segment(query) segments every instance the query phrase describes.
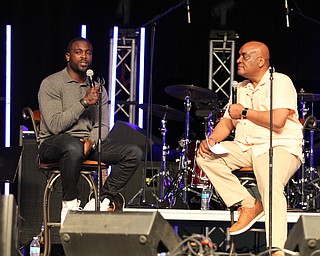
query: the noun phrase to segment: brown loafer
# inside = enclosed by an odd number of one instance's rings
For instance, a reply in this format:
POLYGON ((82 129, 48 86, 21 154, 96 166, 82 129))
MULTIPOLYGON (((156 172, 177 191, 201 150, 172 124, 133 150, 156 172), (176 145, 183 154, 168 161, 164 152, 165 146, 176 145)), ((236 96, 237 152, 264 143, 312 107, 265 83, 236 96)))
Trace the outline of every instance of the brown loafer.
POLYGON ((246 231, 258 220, 264 215, 263 207, 261 202, 257 200, 256 199, 255 206, 253 207, 239 207, 238 212, 239 210, 239 214, 238 221, 232 225, 232 226, 229 230, 230 235, 237 235, 242 233, 246 231))

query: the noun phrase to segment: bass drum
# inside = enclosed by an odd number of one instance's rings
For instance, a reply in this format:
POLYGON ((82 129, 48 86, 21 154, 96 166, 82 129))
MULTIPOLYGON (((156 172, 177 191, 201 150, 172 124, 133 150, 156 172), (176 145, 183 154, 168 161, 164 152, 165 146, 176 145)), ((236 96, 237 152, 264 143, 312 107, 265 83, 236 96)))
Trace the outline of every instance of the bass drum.
POLYGON ((201 141, 199 140, 198 140, 189 144, 189 159, 191 164, 190 166, 190 170, 188 174, 188 185, 192 188, 200 188, 209 187, 210 185, 210 181, 203 170, 196 164, 196 152, 201 141))

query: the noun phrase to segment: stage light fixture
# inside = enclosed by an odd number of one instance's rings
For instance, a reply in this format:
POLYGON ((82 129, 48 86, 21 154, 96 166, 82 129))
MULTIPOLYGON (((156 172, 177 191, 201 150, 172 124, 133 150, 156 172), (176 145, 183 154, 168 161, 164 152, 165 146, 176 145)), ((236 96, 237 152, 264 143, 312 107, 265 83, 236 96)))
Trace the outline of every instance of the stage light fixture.
MULTIPOLYGON (((11 122, 11 70, 11 36, 12 38, 11 31, 11 25, 7 25, 6 28, 6 86, 5 107, 5 145, 6 147, 10 147, 10 138, 11 134, 10 130, 11 122)), ((10 184, 5 182, 4 187, 4 194, 9 196, 10 192, 10 184)))
POLYGON ((233 0, 219 0, 221 1, 217 1, 211 8, 211 14, 214 19, 219 20, 219 29, 223 29, 227 28, 227 18, 228 14, 232 12, 234 10, 235 6, 235 4, 233 0))
POLYGON ((112 66, 111 70, 110 79, 111 92, 109 96, 110 101, 110 105, 109 112, 110 110, 109 125, 109 129, 111 130, 114 125, 115 104, 115 99, 116 81, 117 61, 117 54, 118 42, 119 30, 117 26, 113 26, 113 35, 111 41, 110 53, 112 57, 112 66))
MULTIPOLYGON (((140 50, 139 69, 139 104, 143 104, 144 102, 144 79, 145 59, 145 29, 143 26, 140 30, 140 50)), ((138 126, 141 128, 143 128, 143 111, 140 107, 139 110, 138 126)))

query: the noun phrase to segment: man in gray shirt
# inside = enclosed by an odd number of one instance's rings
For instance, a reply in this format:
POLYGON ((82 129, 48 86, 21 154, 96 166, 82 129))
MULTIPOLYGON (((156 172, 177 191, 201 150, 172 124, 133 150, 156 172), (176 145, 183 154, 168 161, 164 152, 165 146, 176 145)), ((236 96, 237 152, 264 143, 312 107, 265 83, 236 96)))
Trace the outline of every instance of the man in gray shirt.
MULTIPOLYGON (((99 132, 99 108, 97 104, 100 94, 100 86, 90 86, 86 73, 92 62, 92 43, 84 38, 79 37, 71 40, 68 44, 66 56, 67 67, 62 70, 47 77, 42 82, 38 94, 39 107, 41 112, 39 156, 42 162, 47 163, 59 162, 60 164, 63 193, 62 198, 61 224, 69 210, 79 210, 79 192, 77 186, 80 175, 81 165, 85 159, 98 160, 98 153, 96 148, 99 132)), ((136 145, 122 143, 107 138, 109 132, 108 121, 108 96, 104 87, 102 85, 101 96, 101 104, 102 108, 101 117, 101 161, 112 165, 112 170, 101 190, 101 201, 100 210, 107 210, 121 190, 127 183, 138 167, 142 157, 142 150, 136 145)), ((90 201, 84 208, 88 210, 94 210, 94 201, 90 201)))

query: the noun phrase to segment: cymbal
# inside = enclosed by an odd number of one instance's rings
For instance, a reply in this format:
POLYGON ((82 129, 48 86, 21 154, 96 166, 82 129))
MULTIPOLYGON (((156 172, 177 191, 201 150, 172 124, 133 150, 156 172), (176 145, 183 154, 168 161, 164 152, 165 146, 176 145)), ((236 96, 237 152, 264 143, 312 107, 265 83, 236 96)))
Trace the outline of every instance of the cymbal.
POLYGON ((190 101, 200 102, 204 102, 213 101, 217 99, 217 95, 212 91, 206 88, 199 87, 197 86, 191 85, 177 84, 179 85, 174 85, 168 86, 165 88, 165 92, 170 95, 176 98, 184 100, 188 96, 190 97, 190 101))
MULTIPOLYGON (((171 120, 180 122, 184 122, 186 117, 186 115, 185 113, 181 111, 170 107, 166 105, 165 106, 156 104, 152 104, 151 109, 152 114, 154 115, 163 118, 165 114, 166 115, 165 118, 167 120, 171 120)), ((144 111, 148 111, 148 104, 144 103, 146 104, 139 104, 139 108, 143 109, 144 111)), ((190 121, 194 120, 192 119, 194 118, 190 117, 190 121)))
POLYGON ((303 101, 319 101, 320 99, 320 94, 316 94, 310 93, 301 92, 299 93, 298 94, 298 100, 303 101))

